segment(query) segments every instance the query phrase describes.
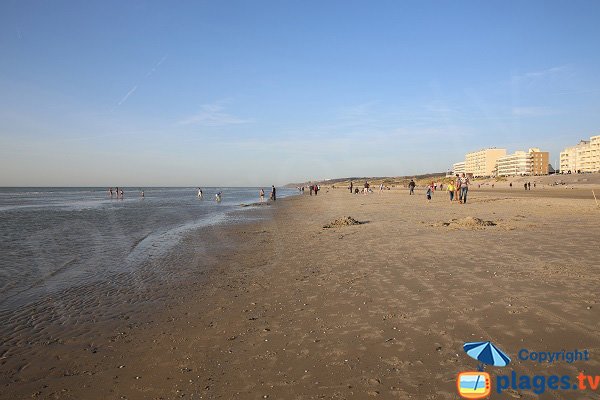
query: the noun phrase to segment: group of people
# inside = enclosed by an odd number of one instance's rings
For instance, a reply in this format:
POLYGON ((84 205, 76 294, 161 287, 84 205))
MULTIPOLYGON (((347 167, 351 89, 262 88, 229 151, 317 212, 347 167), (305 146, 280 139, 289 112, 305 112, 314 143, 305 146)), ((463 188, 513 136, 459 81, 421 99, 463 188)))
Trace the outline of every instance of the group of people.
MULTIPOLYGON (((114 197, 114 198, 119 199, 124 199, 124 192, 122 188, 117 187, 113 190, 111 186, 108 190, 108 194, 111 199, 114 197)), ((144 199, 145 195, 144 191, 140 191, 140 197, 144 199)))
MULTIPOLYGON (((455 178, 451 182, 446 185, 446 189, 449 194, 450 201, 457 201, 461 204, 466 204, 467 202, 468 191, 471 183, 469 178, 463 173, 461 174, 456 174, 455 178)), ((426 197, 429 202, 432 199, 434 192, 438 190, 438 185, 436 182, 432 182, 427 186, 426 193, 426 197)), ((408 184, 409 195, 414 195, 416 184, 412 178, 408 184)), ((443 190, 445 184, 441 183, 439 185, 439 190, 443 190)))
MULTIPOLYGON (((275 201, 276 201, 276 189, 273 184, 272 186, 270 196, 270 200, 275 201)), ((261 188, 259 192, 259 198, 260 202, 264 202, 265 200, 265 192, 263 188, 261 188)))
MULTIPOLYGON (((314 193, 315 197, 321 189, 319 185, 315 184, 312 184, 308 186, 309 190, 309 194, 312 196, 314 193)), ((300 193, 304 194, 305 192, 305 186, 300 186, 302 187, 297 187, 300 193)))
MULTIPOLYGON (((373 192, 368 181, 365 181, 364 185, 363 183, 362 193, 365 195, 373 192)), ((351 194, 358 194, 362 191, 357 187, 356 188, 351 180, 349 187, 348 187, 351 194)), ((385 188, 385 187, 382 182, 379 187, 379 193, 382 193, 385 188)))
POLYGON ((447 189, 451 201, 457 200, 461 204, 466 204, 469 187, 471 183, 469 177, 466 176, 465 173, 460 174, 462 175, 456 174, 455 179, 448 184, 447 189))
POLYGON ((117 199, 123 199, 124 197, 124 193, 122 189, 120 190, 119 191, 119 187, 116 187, 113 193, 113 189, 111 186, 108 191, 111 199, 114 197, 112 196, 116 196, 117 199))
MULTIPOLYGON (((222 191, 220 191, 215 194, 215 201, 217 202, 221 202, 222 198, 222 191)), ((203 190, 199 186, 197 189, 197 196, 199 199, 203 199, 203 190)))

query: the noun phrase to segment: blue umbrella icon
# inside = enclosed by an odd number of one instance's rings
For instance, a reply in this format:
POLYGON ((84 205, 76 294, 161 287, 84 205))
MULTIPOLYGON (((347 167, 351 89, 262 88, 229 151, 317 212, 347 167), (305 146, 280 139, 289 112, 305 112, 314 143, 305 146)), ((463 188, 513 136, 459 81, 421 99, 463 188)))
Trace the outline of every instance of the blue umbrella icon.
POLYGON ((483 371, 484 364, 502 367, 508 365, 511 360, 507 355, 489 341, 483 342, 473 342, 465 343, 463 347, 464 351, 471 357, 479 361, 480 363, 478 370, 483 371))

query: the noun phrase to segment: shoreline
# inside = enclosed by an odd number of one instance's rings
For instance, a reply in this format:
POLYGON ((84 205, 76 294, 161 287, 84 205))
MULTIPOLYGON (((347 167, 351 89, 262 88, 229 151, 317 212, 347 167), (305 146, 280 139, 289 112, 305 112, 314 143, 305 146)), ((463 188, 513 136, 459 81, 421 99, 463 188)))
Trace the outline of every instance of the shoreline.
MULTIPOLYGON (((168 300, 117 325, 110 336, 100 334, 84 348, 79 341, 45 345, 36 352, 46 363, 30 362, 24 369, 11 371, 14 382, 3 382, 4 398, 217 398, 455 398, 456 373, 474 368, 470 359, 459 351, 464 341, 492 340, 510 354, 523 347, 539 350, 577 347, 600 351, 600 339, 597 335, 600 303, 594 291, 600 279, 594 266, 600 265, 595 238, 600 234, 594 201, 537 197, 507 198, 477 190, 470 193, 471 204, 464 206, 442 201, 436 193, 433 204, 425 204, 424 195, 410 196, 400 190, 360 197, 339 189, 320 192, 318 196, 293 196, 267 208, 274 218, 211 229, 209 242, 222 247, 199 246, 198 238, 189 238, 190 253, 175 255, 183 266, 188 255, 196 254, 194 261, 210 262, 214 267, 204 276, 191 273, 184 286, 167 288, 168 300), (435 224, 471 216, 496 221, 497 227, 439 226, 435 224), (367 224, 327 229, 322 226, 342 216, 351 216, 367 224), (464 254, 454 258, 458 243, 464 254), (548 297, 559 289, 561 298, 548 297)), ((579 368, 600 369, 600 359, 592 357, 590 364, 558 365, 553 371, 574 375, 579 368)), ((514 361, 514 371, 537 373, 536 366, 514 361)), ((513 396, 527 396, 527 392, 512 391, 513 396)))

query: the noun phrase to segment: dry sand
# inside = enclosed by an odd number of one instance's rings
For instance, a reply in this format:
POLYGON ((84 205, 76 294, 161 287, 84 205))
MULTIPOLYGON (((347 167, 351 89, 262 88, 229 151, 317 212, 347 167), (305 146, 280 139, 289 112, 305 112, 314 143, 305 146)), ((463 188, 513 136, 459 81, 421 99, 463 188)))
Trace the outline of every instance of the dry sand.
MULTIPOLYGON (((509 368, 520 374, 568 374, 575 377, 580 370, 600 375, 600 250, 600 212, 592 198, 577 189, 567 191, 556 188, 515 195, 505 190, 471 190, 469 205, 450 204, 445 193, 436 193, 429 205, 422 190, 412 197, 404 190, 387 191, 382 194, 350 195, 346 189, 322 190, 317 197, 305 195, 286 200, 260 211, 274 214, 271 219, 250 224, 211 229, 190 241, 212 240, 211 251, 191 260, 214 265, 209 275, 190 275, 185 285, 152 289, 165 292, 164 299, 149 310, 129 315, 111 324, 99 324, 85 334, 69 336, 68 326, 55 342, 30 344, 23 340, 17 358, 6 352, 1 362, 1 398, 116 399, 232 398, 249 399, 367 399, 456 399, 455 379, 457 372, 476 369, 476 362, 461 351, 465 341, 491 340, 514 359, 509 368), (587 349, 592 353, 589 361, 570 364, 541 365, 517 360, 516 353, 521 348, 539 351, 587 349), (348 215, 361 223, 324 226, 348 215), (479 224, 475 218, 495 224, 479 224)), ((545 392, 544 398, 597 398, 598 392, 545 392)), ((534 398, 531 392, 510 390, 498 398, 534 398)), ((488 368, 493 375, 502 369, 488 368)))

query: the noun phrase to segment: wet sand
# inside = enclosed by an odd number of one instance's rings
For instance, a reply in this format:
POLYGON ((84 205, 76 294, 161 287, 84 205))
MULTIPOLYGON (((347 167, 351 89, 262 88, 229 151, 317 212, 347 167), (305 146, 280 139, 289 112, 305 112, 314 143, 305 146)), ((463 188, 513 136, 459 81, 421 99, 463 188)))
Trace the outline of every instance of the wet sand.
MULTIPOLYGON (((151 307, 120 311, 118 317, 87 326, 83 332, 71 329, 70 323, 56 325, 52 340, 27 341, 26 334, 1 356, 1 398, 116 399, 230 398, 251 399, 357 399, 374 398, 457 399, 455 379, 458 372, 476 369, 477 363, 461 351, 465 341, 491 340, 514 359, 506 373, 577 375, 580 370, 600 375, 600 319, 599 270, 600 211, 592 199, 571 198, 560 195, 547 195, 552 189, 519 195, 495 190, 471 190, 469 205, 450 204, 445 193, 437 193, 429 204, 422 189, 411 197, 403 189, 368 195, 350 195, 346 189, 322 190, 318 196, 297 196, 263 209, 274 217, 257 223, 207 229, 188 239, 174 261, 187 264, 184 281, 150 285, 140 294, 154 297, 151 307), (590 361, 549 365, 517 360, 516 353, 522 348, 538 351, 589 349, 590 361), (363 224, 322 228, 330 222, 349 215, 363 224), (493 222, 490 226, 479 225, 467 216, 493 222)), ((597 392, 545 392, 545 398, 591 398, 597 392)), ((535 398, 530 391, 508 390, 501 398, 535 398)), ((502 370, 491 368, 492 376, 502 370)))

